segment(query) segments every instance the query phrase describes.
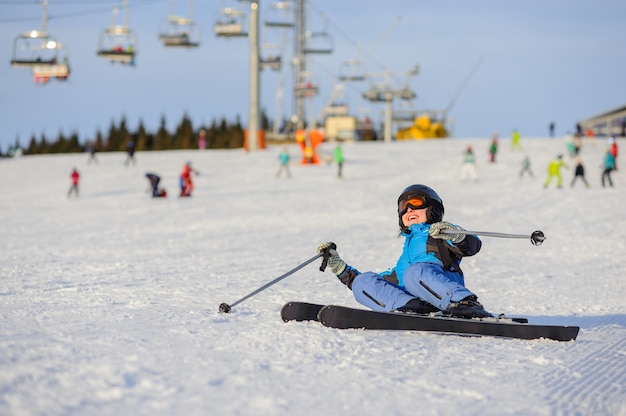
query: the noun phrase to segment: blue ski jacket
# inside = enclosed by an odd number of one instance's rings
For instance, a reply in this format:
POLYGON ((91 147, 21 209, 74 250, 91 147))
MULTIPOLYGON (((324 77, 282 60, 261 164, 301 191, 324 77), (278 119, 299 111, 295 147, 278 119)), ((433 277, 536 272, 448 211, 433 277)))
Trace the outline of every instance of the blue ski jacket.
MULTIPOLYGON (((412 264, 419 263, 426 263, 437 264, 444 267, 444 258, 445 254, 440 253, 440 247, 436 240, 429 235, 430 224, 424 223, 420 224, 414 224, 410 226, 407 232, 402 233, 405 239, 403 250, 395 266, 379 274, 387 280, 399 286, 404 288, 404 275, 406 271, 412 264)), ((455 245, 449 241, 445 241, 445 246, 448 250, 450 254, 450 264, 449 269, 463 275, 460 265, 462 257, 471 256, 479 252, 482 244, 481 240, 476 235, 467 235, 465 239, 460 243, 455 245)))

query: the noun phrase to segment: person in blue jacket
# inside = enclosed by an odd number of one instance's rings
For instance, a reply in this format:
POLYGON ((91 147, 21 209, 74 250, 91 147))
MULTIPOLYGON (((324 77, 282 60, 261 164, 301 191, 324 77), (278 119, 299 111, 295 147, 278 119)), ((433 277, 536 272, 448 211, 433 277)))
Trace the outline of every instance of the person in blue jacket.
POLYGON ((369 272, 362 273, 342 260, 336 250, 331 248, 332 242, 326 242, 318 245, 318 254, 329 252, 327 265, 343 284, 351 289, 356 300, 361 304, 375 311, 396 311, 423 314, 440 311, 446 315, 465 318, 492 317, 478 301, 477 295, 465 287, 463 272, 460 267, 461 258, 468 256, 472 256, 479 252, 482 244, 481 240, 475 235, 466 234, 463 228, 443 220, 444 210, 443 201, 433 189, 425 185, 415 184, 404 189, 398 199, 398 211, 400 234, 405 239, 403 250, 395 266, 381 273, 369 272))

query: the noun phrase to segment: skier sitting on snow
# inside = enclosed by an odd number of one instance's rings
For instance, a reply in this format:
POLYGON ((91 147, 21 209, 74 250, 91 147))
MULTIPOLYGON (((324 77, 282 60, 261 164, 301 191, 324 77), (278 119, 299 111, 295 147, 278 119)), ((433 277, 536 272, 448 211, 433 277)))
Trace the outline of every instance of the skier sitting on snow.
MULTIPOLYGON (((341 259, 336 250, 331 249, 327 264, 340 281, 351 289, 356 300, 363 305, 377 311, 397 311, 423 314, 440 311, 450 316, 468 318, 493 316, 477 301, 477 296, 465 287, 463 273, 459 266, 462 257, 471 256, 479 252, 482 242, 476 235, 448 234, 443 230, 458 231, 466 231, 461 227, 442 220, 444 212, 443 202, 437 193, 426 185, 411 185, 402 192, 398 199, 398 209, 400 233, 405 239, 403 251, 395 266, 381 273, 369 272, 362 273, 347 264, 341 259)), ((324 242, 318 248, 318 253, 322 254, 331 246, 332 242, 324 242)))

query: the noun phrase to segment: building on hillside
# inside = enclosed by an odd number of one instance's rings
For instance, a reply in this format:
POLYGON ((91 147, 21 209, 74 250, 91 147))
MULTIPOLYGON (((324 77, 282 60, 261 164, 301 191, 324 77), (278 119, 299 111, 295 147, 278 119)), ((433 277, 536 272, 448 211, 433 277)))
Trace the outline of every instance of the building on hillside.
POLYGON ((587 131, 591 131, 596 136, 619 136, 626 137, 626 105, 605 112, 581 121, 579 122, 579 126, 584 135, 587 131))

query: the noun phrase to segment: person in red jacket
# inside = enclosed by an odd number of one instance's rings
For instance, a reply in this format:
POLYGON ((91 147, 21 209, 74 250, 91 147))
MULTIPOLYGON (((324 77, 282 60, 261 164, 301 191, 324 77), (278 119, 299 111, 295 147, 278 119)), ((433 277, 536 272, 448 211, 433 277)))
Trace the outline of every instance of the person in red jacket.
POLYGON ((70 176, 71 178, 72 184, 67 194, 68 199, 69 198, 73 192, 77 198, 80 190, 78 188, 80 175, 76 168, 74 167, 72 172, 70 176))
POLYGON ((180 186, 181 190, 180 197, 190 197, 194 188, 192 180, 192 173, 199 175, 200 173, 196 170, 191 167, 191 162, 187 162, 183 167, 181 172, 180 179, 180 186))
POLYGON ((614 137, 609 137, 610 152, 615 160, 615 166, 613 170, 617 170, 617 164, 616 164, 618 153, 618 146, 616 141, 614 137))

